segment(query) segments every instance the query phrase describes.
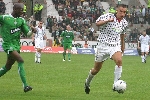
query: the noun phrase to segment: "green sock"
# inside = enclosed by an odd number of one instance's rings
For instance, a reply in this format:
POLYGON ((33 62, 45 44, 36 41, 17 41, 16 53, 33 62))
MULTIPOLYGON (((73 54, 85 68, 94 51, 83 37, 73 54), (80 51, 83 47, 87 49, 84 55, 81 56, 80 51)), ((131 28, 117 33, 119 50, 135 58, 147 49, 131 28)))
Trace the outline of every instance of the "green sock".
POLYGON ((70 61, 71 55, 71 53, 68 53, 68 58, 70 61))
POLYGON ((1 69, 0 67, 0 78, 2 76, 8 71, 4 65, 1 69))
POLYGON ((66 52, 63 52, 63 58, 65 59, 66 52))
POLYGON ((26 80, 25 71, 23 65, 23 63, 18 63, 18 71, 21 79, 23 83, 23 85, 24 87, 28 86, 26 80))

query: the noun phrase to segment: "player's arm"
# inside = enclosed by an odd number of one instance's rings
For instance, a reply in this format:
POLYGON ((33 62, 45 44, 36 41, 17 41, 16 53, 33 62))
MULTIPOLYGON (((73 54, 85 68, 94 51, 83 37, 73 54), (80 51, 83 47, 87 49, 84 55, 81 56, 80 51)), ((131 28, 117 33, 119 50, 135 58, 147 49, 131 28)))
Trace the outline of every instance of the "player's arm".
POLYGON ((137 45, 137 49, 140 49, 140 41, 138 41, 137 45))
POLYGON ((64 33, 64 32, 63 30, 59 38, 59 39, 60 44, 63 39, 64 33))
POLYGON ((43 36, 45 38, 43 39, 47 41, 47 37, 46 34, 43 36))
POLYGON ((30 31, 29 27, 24 19, 22 18, 23 21, 21 27, 21 31, 27 36, 31 36, 32 35, 32 31, 30 31))
POLYGON ((137 48, 140 49, 140 46, 142 38, 140 35, 137 45, 137 48))
POLYGON ((103 14, 105 15, 101 15, 96 21, 96 25, 98 26, 102 26, 108 23, 109 22, 113 22, 114 21, 113 17, 112 19, 110 14, 103 14))
POLYGON ((33 33, 37 33, 35 32, 37 31, 35 27, 31 26, 30 27, 30 28, 29 27, 24 19, 23 18, 23 23, 21 27, 21 31, 27 36, 31 36, 33 33), (31 28, 31 31, 30 29, 31 28))
POLYGON ((124 37, 125 39, 125 34, 121 34, 120 36, 121 42, 121 48, 122 52, 124 52, 125 46, 125 42, 124 37))
POLYGON ((37 30, 34 26, 30 26, 31 29, 34 34, 35 32, 36 34, 37 30))
POLYGON ((35 33, 33 33, 32 36, 32 41, 36 40, 35 39, 35 33))

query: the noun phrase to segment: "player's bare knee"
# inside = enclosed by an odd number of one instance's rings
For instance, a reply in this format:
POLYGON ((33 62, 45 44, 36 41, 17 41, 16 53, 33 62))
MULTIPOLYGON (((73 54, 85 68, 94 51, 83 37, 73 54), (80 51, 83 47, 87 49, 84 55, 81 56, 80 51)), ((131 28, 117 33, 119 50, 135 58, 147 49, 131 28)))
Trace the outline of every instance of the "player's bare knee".
POLYGON ((116 61, 116 65, 121 66, 122 64, 122 59, 120 58, 118 59, 116 59, 115 63, 116 61))

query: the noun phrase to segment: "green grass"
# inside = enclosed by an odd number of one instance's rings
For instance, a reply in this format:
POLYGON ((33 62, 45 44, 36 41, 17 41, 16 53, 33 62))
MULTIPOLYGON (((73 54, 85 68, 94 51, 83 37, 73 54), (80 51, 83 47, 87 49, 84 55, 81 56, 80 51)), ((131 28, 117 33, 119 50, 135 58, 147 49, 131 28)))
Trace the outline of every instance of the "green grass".
MULTIPOLYGON (((94 55, 72 55, 72 61, 70 62, 67 61, 63 62, 62 59, 62 54, 42 54, 42 64, 38 64, 34 63, 34 53, 21 53, 22 57, 24 58, 25 62, 24 66, 25 66, 26 73, 28 84, 33 87, 33 91, 25 93, 23 91, 22 84, 19 76, 17 70, 17 63, 15 63, 10 71, 2 77, 0 79, 0 100, 150 100, 149 92, 150 94, 150 84, 149 86, 150 80, 150 57, 147 58, 147 63, 141 63, 141 59, 140 56, 123 56, 123 68, 122 79, 127 82, 127 89, 124 94, 118 94, 117 92, 113 92, 112 89, 114 74, 113 75, 115 63, 110 59, 105 62, 102 69, 94 78, 91 84, 91 91, 89 95, 85 94, 84 89, 84 83, 89 71, 93 67, 94 61, 94 55)), ((0 52, 0 64, 1 68, 5 63, 6 61, 6 55, 4 52, 0 52)))

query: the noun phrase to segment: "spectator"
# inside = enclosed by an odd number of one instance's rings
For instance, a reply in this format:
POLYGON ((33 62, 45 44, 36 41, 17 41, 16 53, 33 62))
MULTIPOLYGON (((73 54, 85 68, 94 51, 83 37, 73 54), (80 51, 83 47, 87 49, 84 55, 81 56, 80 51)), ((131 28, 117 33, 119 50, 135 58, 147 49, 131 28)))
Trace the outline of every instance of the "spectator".
POLYGON ((85 41, 84 46, 84 48, 88 48, 88 45, 87 41, 85 41))
POLYGON ((146 34, 150 36, 150 28, 149 26, 146 30, 146 34))
POLYGON ((78 43, 74 46, 77 48, 82 48, 82 45, 79 43, 78 43))
POLYGON ((5 14, 6 7, 5 6, 5 2, 4 4, 3 0, 0 0, 0 14, 5 14))
POLYGON ((29 19, 29 26, 34 26, 35 27, 36 26, 36 22, 33 16, 32 15, 29 19))
POLYGON ((102 5, 100 0, 98 0, 97 2, 96 0, 96 5, 97 9, 101 9, 102 5))
POLYGON ((26 14, 27 9, 26 4, 26 2, 23 2, 24 6, 23 12, 23 16, 27 15, 26 14))
POLYGON ((40 21, 41 21, 41 15, 42 13, 43 5, 39 3, 36 1, 33 9, 35 14, 35 20, 40 21))

